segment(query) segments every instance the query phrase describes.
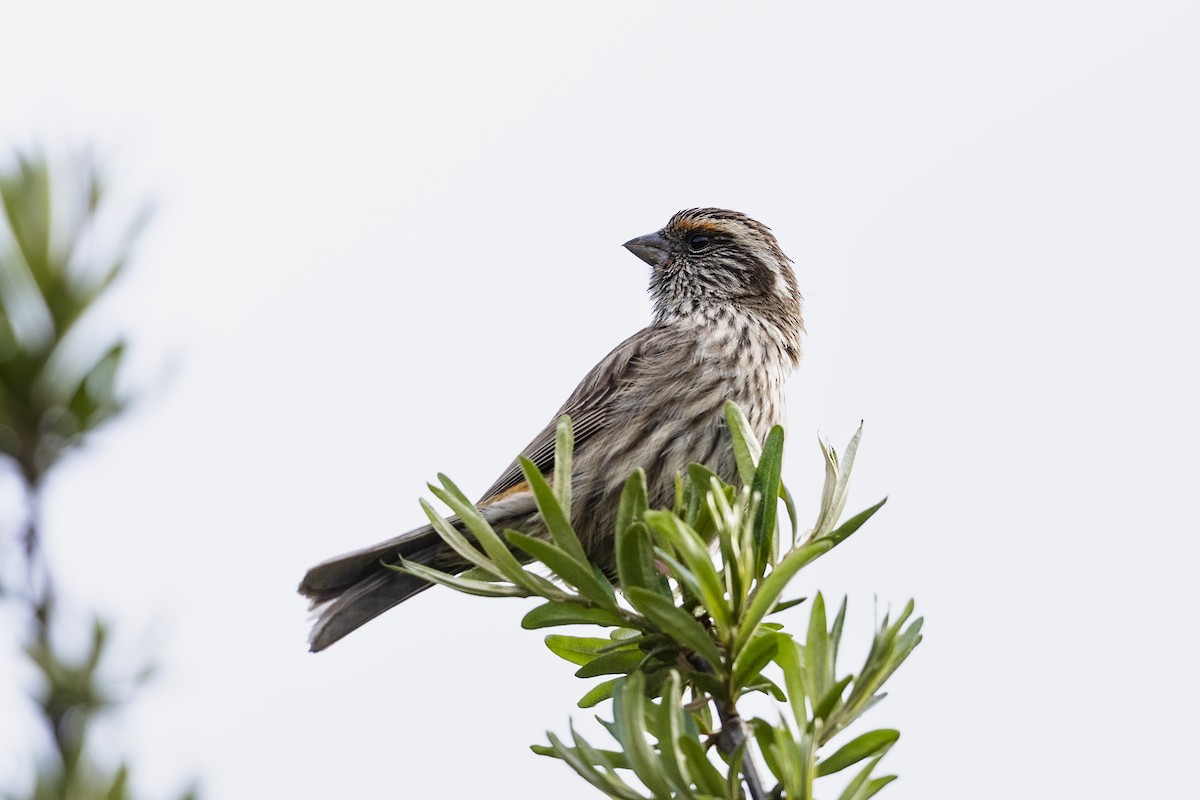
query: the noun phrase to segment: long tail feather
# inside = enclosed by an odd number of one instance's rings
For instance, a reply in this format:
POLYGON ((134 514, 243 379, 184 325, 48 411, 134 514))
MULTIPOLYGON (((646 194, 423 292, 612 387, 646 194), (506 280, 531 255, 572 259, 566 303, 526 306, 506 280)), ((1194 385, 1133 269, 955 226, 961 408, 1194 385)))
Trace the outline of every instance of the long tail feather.
POLYGON ((430 526, 425 526, 386 542, 329 560, 309 570, 299 586, 299 592, 310 599, 317 618, 309 637, 310 649, 316 652, 324 649, 380 614, 429 587, 429 583, 413 576, 387 569, 384 563, 398 563, 398 556, 421 564, 434 564, 443 546, 440 539, 430 526))
POLYGON ((356 584, 335 599, 319 607, 316 621, 309 636, 310 650, 315 653, 321 651, 389 609, 433 585, 411 575, 386 570, 371 576, 356 584))

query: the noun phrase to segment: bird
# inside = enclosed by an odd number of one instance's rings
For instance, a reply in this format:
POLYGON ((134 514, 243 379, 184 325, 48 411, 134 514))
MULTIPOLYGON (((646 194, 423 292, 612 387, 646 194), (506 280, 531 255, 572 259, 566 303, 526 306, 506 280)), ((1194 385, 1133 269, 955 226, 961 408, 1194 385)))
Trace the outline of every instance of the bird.
MULTIPOLYGON (((649 292, 652 303, 651 324, 626 339, 590 370, 547 425, 521 452, 548 478, 553 478, 556 425, 561 415, 570 415, 574 432, 571 521, 589 559, 607 573, 613 573, 616 512, 624 482, 637 467, 645 469, 650 508, 668 506, 674 497, 675 475, 694 462, 705 465, 726 482, 736 482, 737 470, 723 409, 727 400, 738 403, 759 440, 785 417, 784 383, 800 361, 803 330, 802 299, 791 264, 769 227, 741 213, 717 208, 694 208, 676 212, 660 230, 628 241, 622 246, 650 266, 649 292)), ((298 587, 316 616, 308 642, 313 652, 321 651, 374 618, 433 584, 387 567, 404 559, 456 574, 470 567, 428 524, 381 543, 328 560, 309 570, 298 587)), ((543 538, 549 537, 518 461, 514 460, 475 505, 496 530, 512 529, 543 538)), ((447 519, 471 538, 457 517, 447 519)))

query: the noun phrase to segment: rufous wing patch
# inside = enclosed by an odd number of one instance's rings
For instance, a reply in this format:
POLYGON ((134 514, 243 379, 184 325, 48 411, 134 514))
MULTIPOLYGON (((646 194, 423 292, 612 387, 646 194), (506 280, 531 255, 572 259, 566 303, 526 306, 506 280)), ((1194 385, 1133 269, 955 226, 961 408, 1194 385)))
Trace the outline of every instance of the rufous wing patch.
POLYGON ((482 500, 477 506, 484 507, 500 501, 513 495, 529 491, 530 489, 528 482, 523 480, 515 485, 482 500))

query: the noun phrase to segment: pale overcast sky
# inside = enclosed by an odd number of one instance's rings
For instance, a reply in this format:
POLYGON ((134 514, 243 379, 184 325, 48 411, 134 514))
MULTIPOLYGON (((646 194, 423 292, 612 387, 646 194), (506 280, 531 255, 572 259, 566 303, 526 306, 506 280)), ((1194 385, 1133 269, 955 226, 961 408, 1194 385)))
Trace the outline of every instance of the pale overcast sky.
MULTIPOLYGON (((113 615, 126 648, 156 651, 162 675, 111 728, 108 749, 134 758, 138 785, 160 797, 198 775, 206 797, 586 797, 591 790, 562 764, 528 754, 527 745, 590 715, 572 707, 586 686, 518 623, 527 605, 430 591, 317 657, 306 653, 307 611, 294 586, 311 563, 418 524, 425 481, 444 470, 472 494, 483 490, 599 358, 648 319, 645 266, 619 246, 688 206, 740 209, 774 228, 806 294, 806 358, 790 386, 790 443, 784 476, 809 516, 820 484, 818 432, 842 445, 863 418, 867 426, 848 510, 892 498, 868 527, 812 570, 802 590, 850 596, 847 655, 862 657, 875 612, 916 597, 927 637, 868 720, 904 733, 884 765, 902 776, 887 798, 1176 796, 1196 746, 1195 660, 1197 365, 1200 246, 1200 7, 1193 2, 423 4, 3 2, 0 6, 0 146, 95 144, 126 198, 153 197, 159 212, 103 321, 133 338, 131 383, 144 401, 60 470, 47 491, 46 538, 72 607, 113 615)), ((34 746, 14 635, 0 642, 0 786, 26 771, 34 746)), ((7 536, 17 518, 9 485, 0 515, 7 536)))

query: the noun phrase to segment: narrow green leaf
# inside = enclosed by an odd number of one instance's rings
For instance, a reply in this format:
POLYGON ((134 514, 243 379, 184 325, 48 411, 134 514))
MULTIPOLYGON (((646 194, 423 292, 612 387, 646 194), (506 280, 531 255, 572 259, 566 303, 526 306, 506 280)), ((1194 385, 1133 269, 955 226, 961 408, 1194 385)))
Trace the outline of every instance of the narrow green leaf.
MULTIPOLYGON (((764 572, 758 570, 760 550, 755 543, 756 533, 754 523, 762 502, 760 494, 751 492, 748 488, 743 488, 745 500, 744 510, 736 516, 736 530, 734 534, 737 540, 737 555, 732 572, 737 576, 737 584, 744 587, 747 593, 753 585, 761 581, 765 570, 766 561, 761 561, 764 565, 764 572)), ((739 600, 739 608, 746 607, 746 599, 743 595, 739 600)))
POLYGON ((647 800, 645 797, 614 777, 600 771, 585 759, 578 749, 566 746, 552 733, 548 732, 547 736, 555 753, 590 784, 611 797, 615 797, 621 800, 647 800))
MULTIPOLYGON (((775 741, 775 727, 765 720, 760 718, 751 718, 748 723, 757 743, 759 752, 763 758, 770 773, 778 779, 781 778, 783 767, 777 757, 777 752, 773 745, 775 741)), ((787 724, 781 719, 779 723, 781 727, 787 724)))
POLYGON ((548 567, 560 578, 576 588, 591 601, 615 613, 617 607, 612 595, 611 586, 597 576, 586 563, 582 563, 571 557, 568 553, 548 542, 511 529, 505 531, 505 535, 511 543, 548 567))
POLYGON ((784 502, 788 515, 791 528, 791 539, 793 548, 799 536, 799 519, 797 510, 792 496, 789 490, 781 482, 780 489, 780 495, 784 502))
POLYGON ((674 640, 706 660, 715 675, 724 674, 725 670, 719 650, 708 632, 691 616, 668 600, 646 589, 631 588, 626 595, 633 606, 674 640))
MULTIPOLYGON (((669 572, 679 583, 684 606, 697 605, 704 605, 704 595, 699 579, 682 562, 670 555, 662 547, 655 550, 656 558, 667 567, 669 572)), ((662 591, 658 593, 667 597, 662 591)))
MULTIPOLYGON (((51 358, 39 381, 39 386, 48 396, 45 402, 65 406, 75 415, 77 424, 83 433, 93 429, 123 406, 121 399, 115 394, 115 380, 125 349, 125 342, 117 341, 90 368, 75 370, 64 369, 55 357, 51 358)), ((73 317, 77 312, 82 313, 84 307, 72 302, 66 313, 73 317)), ((66 332, 60 329, 57 333, 61 336, 66 332)))
POLYGON ((761 446, 753 430, 741 409, 731 401, 727 401, 725 407, 725 416, 731 439, 735 458, 742 483, 748 486, 752 484, 761 452, 761 446))
POLYGON ((805 701, 807 691, 805 686, 802 647, 786 634, 776 633, 779 638, 775 659, 783 671, 787 696, 798 730, 804 730, 809 722, 805 701))
POLYGON ((806 792, 803 783, 804 772, 803 767, 804 755, 801 750, 800 744, 784 725, 773 729, 774 739, 770 746, 772 758, 780 767, 780 772, 775 774, 784 787, 787 797, 802 800, 811 800, 811 792, 806 792))
POLYGON ((668 798, 672 795, 671 788, 664 775, 655 753, 646 738, 647 734, 644 717, 646 701, 644 695, 644 676, 639 672, 633 672, 614 691, 614 712, 619 734, 618 738, 634 772, 656 797, 668 798))
POLYGON ((907 658, 915 647, 923 640, 919 633, 923 623, 923 618, 918 618, 901 634, 897 637, 893 651, 883 670, 881 683, 887 680, 891 675, 907 658))
MULTIPOLYGON (((592 752, 602 757, 607 764, 618 769, 628 769, 628 762, 624 753, 619 751, 594 748, 592 752)), ((539 755, 562 759, 552 746, 535 744, 530 746, 531 751, 539 755)))
POLYGON ((752 638, 748 644, 738 655, 734 663, 732 679, 734 686, 745 686, 749 680, 758 674, 777 654, 779 635, 771 631, 763 631, 756 636, 752 638))
POLYGON ((609 639, 592 637, 581 637, 551 634, 545 637, 545 644, 550 650, 561 658, 577 665, 584 665, 596 658, 599 654, 612 646, 613 642, 609 639))
POLYGON ((862 800, 871 772, 879 762, 882 756, 878 756, 873 759, 859 772, 850 780, 839 797, 839 800, 862 800))
POLYGON ((801 732, 797 743, 799 774, 799 780, 801 788, 800 797, 809 798, 813 796, 812 788, 815 777, 814 762, 815 764, 814 751, 816 746, 812 729, 807 729, 801 732))
POLYGON ((532 461, 521 455, 519 461, 524 475, 534 496, 540 514, 555 544, 577 561, 588 564, 587 557, 578 538, 547 480, 532 461))
MULTIPOLYGON (((625 791, 634 791, 624 783, 615 773, 613 764, 607 760, 604 752, 592 747, 589 742, 577 733, 572 726, 571 733, 574 741, 579 752, 588 763, 606 767, 607 779, 621 787, 625 791)), ((627 755, 625 761, 626 769, 630 766, 627 755)))
POLYGON ((419 502, 435 531, 453 550, 476 567, 488 575, 489 579, 502 580, 507 579, 502 571, 482 553, 470 544, 454 526, 437 512, 427 500, 420 498, 419 502))
POLYGON ((749 744, 749 737, 743 736, 733 751, 728 757, 728 769, 726 781, 726 792, 725 797, 736 798, 741 795, 742 772, 746 750, 749 744))
POLYGON ((814 536, 823 537, 833 529, 841 515, 846 499, 849 478, 863 429, 861 424, 848 444, 840 462, 835 451, 822 442, 822 448, 826 456, 826 482, 822 498, 821 512, 814 536))
POLYGON ((623 640, 636 638, 643 635, 642 631, 633 628, 625 627, 621 627, 609 632, 610 637, 614 640, 623 640))
MULTIPOLYGON (((844 711, 837 720, 837 728, 829 730, 829 735, 836 733, 836 729, 844 728, 883 697, 877 691, 921 640, 918 633, 903 639, 904 650, 897 648, 897 639, 901 628, 913 613, 914 605, 910 600, 894 624, 890 624, 886 615, 877 632, 861 672, 855 682, 844 711)), ((916 622, 904 634, 909 634, 913 627, 919 628, 916 622)))
POLYGON ((639 466, 625 482, 619 503, 616 519, 616 535, 619 542, 622 533, 633 523, 641 521, 645 512, 648 508, 647 484, 645 471, 639 466))
POLYGON ((615 543, 618 578, 623 590, 635 587, 658 590, 659 581, 654 559, 653 546, 650 531, 645 522, 638 521, 619 529, 615 543))
POLYGON ((564 601, 550 601, 533 609, 524 616, 521 624, 524 629, 532 629, 575 624, 593 624, 603 626, 619 626, 625 624, 619 617, 604 609, 586 606, 576 602, 564 601))
POLYGON ((818 540, 790 552, 766 577, 752 593, 750 603, 741 621, 734 647, 734 653, 740 651, 764 617, 772 610, 789 582, 799 570, 829 550, 833 546, 828 541, 818 540))
POLYGON ((856 515, 828 534, 825 538, 831 541, 835 544, 839 544, 856 531, 888 501, 886 497, 876 504, 856 515))
POLYGON ((833 518, 834 522, 840 517, 844 504, 850 476, 863 432, 863 422, 860 420, 860 425, 849 441, 842 455, 839 466, 839 486, 841 494, 833 518))
POLYGON ((835 773, 865 759, 884 754, 900 737, 899 731, 888 729, 880 729, 860 735, 842 747, 818 764, 818 775, 823 776, 835 773))
MULTIPOLYGON (((855 712, 855 717, 863 716, 869 709, 886 699, 888 693, 884 692, 879 692, 860 704, 855 712)), ((849 723, 839 726, 842 728, 846 727, 849 723)))
POLYGON ((688 477, 687 488, 688 501, 685 521, 706 541, 710 540, 716 530, 716 523, 704 498, 713 486, 721 487, 725 485, 716 474, 702 464, 690 463, 687 471, 688 477))
POLYGON ((807 600, 807 597, 802 597, 784 601, 780 601, 769 614, 775 614, 799 605, 807 600))
POLYGON ((824 538, 836 525, 844 507, 849 478, 862 432, 861 424, 847 446, 845 453, 840 461, 835 450, 825 441, 820 442, 822 451, 825 456, 826 473, 818 519, 813 531, 813 538, 824 538))
POLYGON ((696 578, 704 605, 723 636, 728 636, 733 624, 732 613, 724 598, 724 585, 717 573, 705 541, 680 518, 667 511, 648 511, 646 515, 646 522, 666 537, 680 555, 690 571, 696 578))
POLYGON ((829 660, 832 667, 836 668, 840 643, 845 621, 848 599, 845 595, 843 598, 831 629, 829 638, 830 646, 830 656, 829 660))
POLYGON ((696 795, 691 790, 692 780, 687 764, 687 758, 679 746, 679 740, 688 734, 682 703, 683 688, 679 672, 672 669, 663 688, 660 709, 661 719, 661 733, 658 737, 660 750, 662 755, 661 763, 666 771, 673 787, 684 800, 696 800, 696 795))
POLYGON ((553 489, 559 505, 565 517, 569 520, 571 511, 572 465, 572 456, 574 441, 571 421, 569 416, 565 414, 558 419, 556 430, 554 479, 553 489))
POLYGON ((846 688, 853 680, 854 675, 848 675, 832 685, 822 697, 815 703, 814 718, 823 720, 827 720, 840 703, 846 688))
POLYGON ((820 536, 832 528, 835 520, 829 518, 833 507, 838 486, 838 466, 837 453, 829 442, 819 438, 819 445, 824 457, 824 478, 819 509, 818 518, 813 530, 815 536, 820 536))
MULTIPOLYGON (((742 518, 743 504, 734 489, 720 481, 716 476, 709 473, 709 484, 702 497, 705 513, 699 516, 710 520, 717 535, 723 566, 723 577, 724 589, 730 599, 730 606, 737 612, 744 606, 746 592, 753 577, 748 574, 746 551, 750 545, 742 518)), ((749 490, 743 487, 743 491, 749 497, 749 490)))
POLYGON ((647 654, 636 648, 616 650, 599 655, 581 667, 575 674, 578 678, 589 678, 604 675, 625 675, 637 670, 647 658, 647 654))
POLYGON ((477 596, 496 597, 528 597, 532 593, 522 587, 461 578, 415 562, 411 562, 401 558, 399 565, 384 564, 390 569, 411 574, 429 582, 445 586, 463 593, 477 596))
POLYGON ((130 796, 127 786, 129 774, 128 766, 125 764, 121 764, 114 775, 111 784, 103 796, 103 800, 124 800, 130 796))
POLYGON ((590 708, 595 706, 611 697, 616 686, 624 680, 623 676, 604 681, 591 688, 576 704, 581 708, 590 708))
POLYGON ((507 579, 518 585, 526 587, 532 593, 551 597, 558 592, 553 585, 540 576, 527 572, 476 507, 447 476, 439 474, 442 488, 429 483, 430 490, 455 513, 482 546, 491 560, 507 579))
POLYGON ((834 677, 832 666, 829 662, 829 648, 824 599, 819 591, 815 598, 811 609, 805 645, 806 684, 808 688, 810 700, 815 710, 828 691, 834 677))
MULTIPOLYGON (((904 649, 912 645, 912 640, 919 638, 919 633, 923 626, 923 617, 919 617, 906 629, 897 637, 896 644, 898 650, 904 649)), ((908 605, 912 605, 911 599, 908 605)))
MULTIPOLYGON (((571 722, 570 729, 571 735, 578 751, 588 763, 592 764, 605 769, 611 777, 616 778, 612 773, 616 765, 609 757, 610 750, 603 750, 594 747, 576 731, 571 722)), ((624 764, 624 768, 629 768, 627 756, 623 753, 617 753, 617 761, 624 764)))
MULTIPOLYGON (((629 792, 637 792, 634 788, 629 786, 617 776, 616 771, 618 762, 611 762, 607 756, 608 751, 597 750, 571 726, 571 738, 575 740, 575 745, 588 763, 604 766, 608 779, 629 792)), ((628 756, 624 752, 618 763, 625 769, 631 769, 628 756)))
POLYGON ((890 775, 877 778, 871 780, 862 796, 862 800, 868 800, 893 781, 897 779, 897 775, 890 775))
POLYGON ((787 702, 787 697, 782 689, 773 681, 760 674, 743 687, 745 693, 754 692, 760 692, 768 695, 779 703, 787 702))
POLYGON ((718 797, 725 797, 725 783, 724 778, 716 767, 708 758, 702 745, 698 739, 688 736, 683 736, 678 741, 680 751, 684 754, 690 775, 697 786, 704 793, 718 797))
POLYGON ((757 576, 763 575, 769 562, 774 560, 777 549, 776 522, 781 480, 784 434, 782 427, 775 425, 767 435, 753 480, 752 490, 760 498, 754 524, 755 567, 757 576))

